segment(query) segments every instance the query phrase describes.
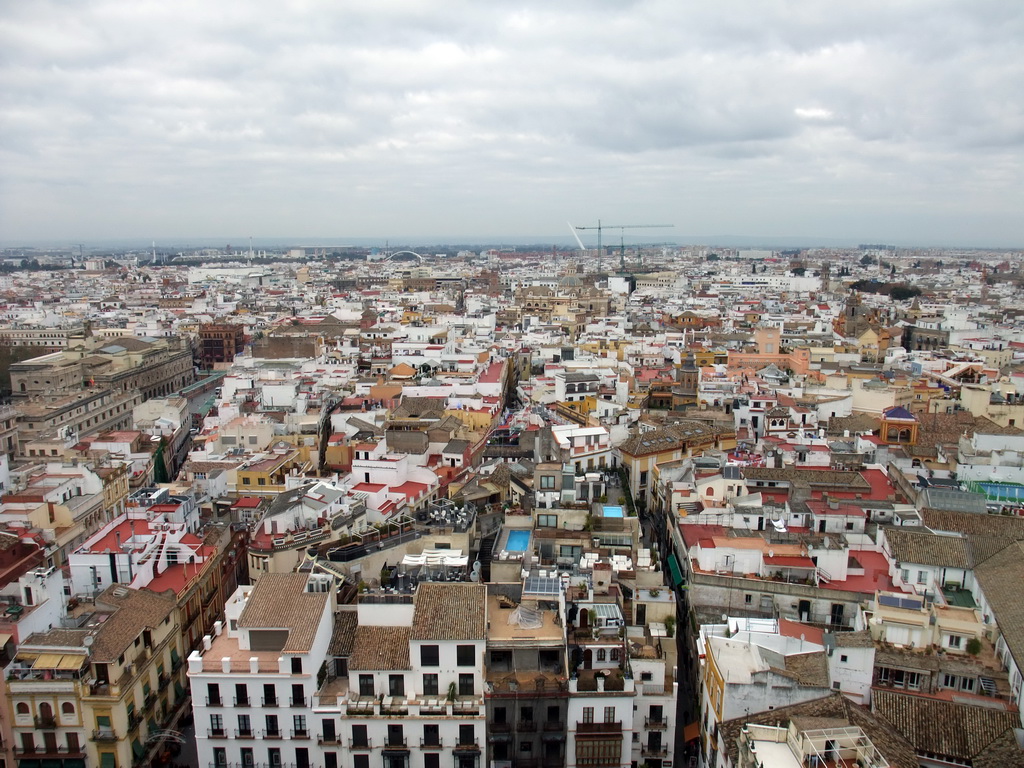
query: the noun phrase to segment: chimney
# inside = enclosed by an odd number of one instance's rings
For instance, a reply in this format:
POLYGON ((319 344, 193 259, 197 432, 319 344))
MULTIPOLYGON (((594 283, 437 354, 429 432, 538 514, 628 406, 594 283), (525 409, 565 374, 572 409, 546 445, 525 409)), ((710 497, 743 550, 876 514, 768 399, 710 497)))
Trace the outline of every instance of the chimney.
POLYGON ((223 628, 223 623, 220 619, 214 623, 214 632, 216 636, 220 636, 222 632, 223 628))
POLYGON ((117 549, 121 550, 122 546, 121 535, 120 531, 115 531, 115 538, 117 549))
POLYGON ((212 643, 212 639, 210 635, 205 635, 203 638, 203 647, 205 651, 210 651, 212 643))

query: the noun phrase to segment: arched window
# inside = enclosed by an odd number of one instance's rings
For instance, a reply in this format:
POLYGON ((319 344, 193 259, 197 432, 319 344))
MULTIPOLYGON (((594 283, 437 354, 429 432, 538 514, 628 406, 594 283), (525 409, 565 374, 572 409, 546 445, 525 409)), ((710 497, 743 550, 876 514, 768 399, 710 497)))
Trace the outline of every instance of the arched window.
POLYGON ((61 708, 62 714, 67 715, 75 715, 75 707, 73 703, 69 702, 63 702, 61 708))
POLYGON ((26 715, 30 714, 30 709, 28 704, 24 702, 19 702, 16 706, 16 713, 19 715, 26 715))
POLYGON ((706 490, 706 496, 710 497, 714 496, 714 487, 712 486, 708 486, 706 490))
POLYGON ((606 650, 602 648, 598 650, 597 655, 597 661, 602 662, 606 661, 606 650))

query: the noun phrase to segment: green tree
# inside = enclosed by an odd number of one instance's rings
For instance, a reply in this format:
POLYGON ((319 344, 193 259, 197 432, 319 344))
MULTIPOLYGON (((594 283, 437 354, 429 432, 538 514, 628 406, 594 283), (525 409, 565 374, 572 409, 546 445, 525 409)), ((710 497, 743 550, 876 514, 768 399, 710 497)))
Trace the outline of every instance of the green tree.
POLYGON ((889 294, 892 299, 898 301, 903 301, 921 295, 921 289, 902 283, 891 286, 889 294))

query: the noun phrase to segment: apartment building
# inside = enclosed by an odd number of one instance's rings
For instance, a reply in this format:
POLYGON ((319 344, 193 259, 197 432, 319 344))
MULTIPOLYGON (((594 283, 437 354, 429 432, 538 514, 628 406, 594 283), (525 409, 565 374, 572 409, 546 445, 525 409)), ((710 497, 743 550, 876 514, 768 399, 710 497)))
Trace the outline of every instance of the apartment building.
POLYGON ((564 629, 557 608, 542 607, 535 601, 524 603, 509 596, 508 590, 488 595, 487 655, 485 673, 488 729, 486 758, 489 765, 521 768, 564 765, 569 692, 567 677, 564 629))
POLYGON ((332 631, 335 598, 330 578, 300 574, 264 574, 254 586, 240 586, 225 604, 225 623, 217 622, 213 634, 204 637, 202 647, 188 655, 188 677, 192 696, 199 764, 217 766, 258 764, 308 766, 321 764, 318 744, 313 739, 309 708, 317 688, 317 676, 326 659, 332 631))
POLYGON ((186 698, 180 675, 182 659, 174 598, 115 584, 96 597, 95 601, 77 604, 68 626, 40 631, 24 639, 8 671, 6 684, 14 742, 14 753, 19 765, 59 765, 63 768, 121 768, 149 762, 160 743, 159 733, 174 723, 186 698))
POLYGON ((551 428, 552 438, 564 463, 573 467, 577 473, 597 470, 612 466, 611 439, 606 427, 579 427, 571 425, 556 425, 551 428))
MULTIPOLYGON (((486 587, 477 584, 421 582, 414 597, 385 595, 359 600, 357 627, 348 664, 347 693, 338 699, 342 734, 349 737, 349 752, 339 751, 337 764, 368 767, 380 758, 387 768, 438 768, 443 764, 463 768, 480 768, 485 734, 484 673, 487 616, 486 587)), ((325 753, 325 765, 332 765, 325 753)))
MULTIPOLYGON (((39 455, 37 447, 32 445, 35 440, 56 438, 69 449, 79 437, 111 430, 127 429, 132 425, 132 409, 143 401, 139 391, 115 392, 109 390, 88 388, 79 393, 57 396, 43 396, 18 404, 17 424, 20 457, 39 455)), ((59 450, 55 445, 48 448, 51 456, 59 456, 59 450)))
POLYGON ((50 397, 74 394, 84 387, 106 390, 119 394, 138 391, 143 399, 165 396, 176 392, 195 381, 191 344, 187 338, 177 337, 149 340, 121 337, 115 340, 89 339, 73 348, 11 365, 11 386, 15 397, 45 396, 50 397))

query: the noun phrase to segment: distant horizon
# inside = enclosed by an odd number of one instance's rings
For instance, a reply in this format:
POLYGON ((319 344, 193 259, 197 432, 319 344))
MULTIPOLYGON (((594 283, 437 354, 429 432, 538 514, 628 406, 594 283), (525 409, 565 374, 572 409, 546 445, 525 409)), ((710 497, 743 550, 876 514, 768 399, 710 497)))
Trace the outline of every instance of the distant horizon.
MULTIPOLYGON (((673 235, 669 237, 627 237, 624 247, 710 247, 777 250, 826 248, 855 249, 861 246, 891 246, 897 248, 932 250, 948 249, 1009 252, 1024 251, 1024 246, 1001 243, 935 242, 870 238, 817 238, 810 236, 773 237, 769 236, 718 235, 702 237, 673 235)), ((402 248, 439 248, 468 246, 556 248, 567 251, 580 251, 579 247, 572 235, 553 236, 392 236, 388 237, 298 236, 252 237, 253 250, 288 247, 303 248, 372 248, 396 250, 402 248)), ((194 237, 179 237, 160 239, 136 237, 63 239, 47 238, 8 240, 0 238, 0 249, 13 250, 21 248, 73 250, 81 246, 88 250, 111 249, 138 250, 159 249, 231 248, 240 256, 249 250, 249 237, 214 236, 194 237)), ((596 237, 587 232, 580 235, 587 250, 597 249, 596 237)), ((610 228, 602 244, 607 249, 619 248, 619 237, 612 237, 610 228)))

